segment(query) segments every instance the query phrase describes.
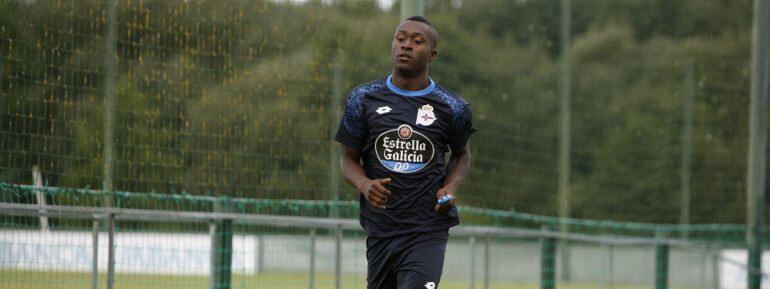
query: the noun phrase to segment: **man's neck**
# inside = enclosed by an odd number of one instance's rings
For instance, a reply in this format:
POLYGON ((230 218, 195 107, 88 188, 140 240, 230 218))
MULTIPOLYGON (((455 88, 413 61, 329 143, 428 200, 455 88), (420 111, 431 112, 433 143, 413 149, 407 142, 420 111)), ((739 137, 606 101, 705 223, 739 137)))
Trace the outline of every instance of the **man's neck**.
POLYGON ((427 70, 421 73, 416 74, 414 77, 407 77, 399 74, 398 72, 394 70, 392 76, 392 84, 396 86, 397 88, 408 91, 416 91, 424 89, 430 86, 430 81, 427 70))

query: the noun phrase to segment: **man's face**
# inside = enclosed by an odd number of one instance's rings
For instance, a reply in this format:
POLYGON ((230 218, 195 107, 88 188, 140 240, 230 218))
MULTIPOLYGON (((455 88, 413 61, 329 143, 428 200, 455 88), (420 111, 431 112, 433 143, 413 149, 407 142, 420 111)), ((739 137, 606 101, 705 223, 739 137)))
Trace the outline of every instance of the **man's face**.
POLYGON ((435 43, 431 43, 435 40, 435 30, 427 24, 415 21, 404 21, 397 27, 392 44, 392 59, 394 68, 406 76, 416 74, 427 69, 428 63, 434 60, 436 56, 435 43))

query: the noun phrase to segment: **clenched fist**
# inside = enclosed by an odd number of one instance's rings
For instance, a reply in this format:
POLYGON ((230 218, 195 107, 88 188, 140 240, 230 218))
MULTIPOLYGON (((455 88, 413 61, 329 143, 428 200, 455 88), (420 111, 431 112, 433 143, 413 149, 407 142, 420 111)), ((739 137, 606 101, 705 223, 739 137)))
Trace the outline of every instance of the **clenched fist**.
POLYGON ((361 183, 357 188, 359 192, 361 192, 369 203, 376 208, 385 209, 385 206, 392 192, 385 188, 385 185, 391 182, 391 178, 386 178, 384 179, 368 179, 361 183))

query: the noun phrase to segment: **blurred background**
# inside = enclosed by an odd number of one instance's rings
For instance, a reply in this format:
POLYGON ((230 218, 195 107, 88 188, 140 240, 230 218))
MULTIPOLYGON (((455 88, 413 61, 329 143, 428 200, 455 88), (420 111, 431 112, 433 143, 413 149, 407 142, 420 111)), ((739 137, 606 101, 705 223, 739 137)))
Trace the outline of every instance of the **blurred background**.
MULTIPOLYGON (((34 191, 13 188, 88 189, 153 199, 140 205, 146 209, 176 208, 159 200, 168 195, 282 201, 342 205, 312 212, 317 216, 355 218, 358 195, 338 174, 339 144, 332 141, 349 91, 359 84, 390 75, 390 42, 402 15, 400 1, 281 0, 206 1, 102 0, 0 0, 0 180, 5 186, 4 201, 25 204, 41 203, 34 191)), ((430 68, 432 78, 470 101, 477 133, 470 140, 473 167, 458 195, 470 223, 492 224, 472 216, 471 210, 545 218, 553 217, 658 224, 735 224, 740 230, 724 234, 743 240, 747 208, 747 170, 753 2, 748 0, 424 0, 422 11, 440 33, 439 57, 430 68)), ((45 196, 47 203, 114 205, 116 201, 85 201, 52 193, 45 196)), ((19 230, 40 225, 37 218, 5 217, 4 229, 19 230)), ((288 209, 282 215, 308 215, 308 209, 288 209)), ((23 276, 7 263, 6 278, 23 276)), ((52 220, 52 226, 78 223, 52 220)), ((146 227, 124 224, 123 229, 146 227)), ((23 288, 21 281, 8 288, 23 288)))
MULTIPOLYGON (((358 85, 390 74, 389 48, 393 32, 400 19, 398 7, 372 1, 118 1, 113 75, 105 74, 105 12, 102 1, 7 1, 3 1, 0 29, 2 36, 2 94, 0 164, 4 183, 32 184, 32 168, 38 166, 47 186, 99 189, 104 181, 105 93, 114 94, 111 188, 118 191, 226 195, 254 198, 355 200, 358 195, 337 176, 337 144, 332 139, 348 92, 358 85), (114 88, 104 92, 108 80, 114 88)), ((571 31, 570 200, 571 217, 669 223, 679 222, 683 181, 689 184, 691 222, 696 223, 745 223, 745 201, 752 1, 721 1, 573 0, 571 31)), ((550 215, 557 214, 560 129, 560 1, 426 1, 425 14, 440 31, 439 59, 431 67, 431 76, 472 103, 477 134, 472 138, 473 169, 461 191, 463 205, 550 215)))

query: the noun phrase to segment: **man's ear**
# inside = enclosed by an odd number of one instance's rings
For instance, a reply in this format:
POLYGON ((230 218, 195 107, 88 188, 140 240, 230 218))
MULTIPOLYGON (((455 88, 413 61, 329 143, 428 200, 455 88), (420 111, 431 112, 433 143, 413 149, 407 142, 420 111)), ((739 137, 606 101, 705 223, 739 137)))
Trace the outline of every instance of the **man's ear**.
POLYGON ((431 58, 430 56, 429 62, 431 62, 435 60, 437 58, 438 52, 436 49, 432 49, 431 58))

